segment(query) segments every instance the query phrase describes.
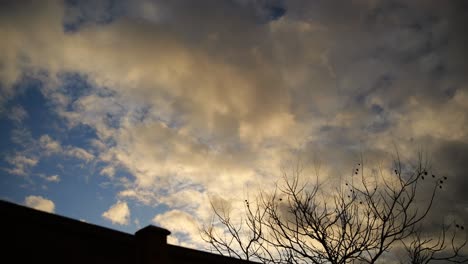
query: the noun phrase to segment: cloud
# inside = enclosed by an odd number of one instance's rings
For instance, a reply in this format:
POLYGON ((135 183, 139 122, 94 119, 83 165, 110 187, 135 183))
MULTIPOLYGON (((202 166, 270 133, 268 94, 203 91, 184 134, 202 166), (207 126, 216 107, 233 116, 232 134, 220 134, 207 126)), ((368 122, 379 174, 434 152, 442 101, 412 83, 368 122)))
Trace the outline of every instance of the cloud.
POLYGON ((39 210, 51 213, 55 213, 55 205, 53 201, 45 198, 41 196, 36 196, 32 195, 26 197, 24 202, 26 206, 39 210))
POLYGON ((6 160, 9 164, 13 166, 14 167, 10 169, 6 169, 9 173, 18 175, 22 176, 26 176, 29 172, 29 169, 33 167, 38 163, 39 159, 35 157, 31 156, 27 156, 23 154, 19 153, 17 153, 12 156, 8 156, 7 155, 6 160))
POLYGON ((60 142, 53 139, 48 135, 42 135, 39 139, 39 143, 41 147, 46 155, 61 154, 83 160, 87 162, 91 161, 95 158, 93 154, 82 148, 74 146, 62 146, 60 142))
POLYGON ((42 178, 46 181, 48 182, 52 182, 57 183, 61 181, 59 180, 61 180, 59 175, 53 175, 47 176, 44 175, 40 177, 42 178))
POLYGON ((85 149, 77 147, 68 147, 65 152, 65 154, 71 157, 77 158, 85 161, 88 162, 94 159, 94 155, 85 150, 85 149))
POLYGON ((119 201, 108 209, 107 211, 102 214, 103 215, 101 216, 110 221, 114 224, 124 225, 128 225, 130 220, 130 211, 128 206, 126 202, 123 202, 119 201))
POLYGON ((193 216, 185 212, 178 210, 171 210, 161 214, 156 215, 153 219, 153 223, 160 226, 165 228, 171 231, 177 239, 172 239, 172 242, 182 245, 187 246, 192 244, 190 243, 197 243, 202 244, 202 241, 199 235, 199 230, 198 226, 197 221, 193 216), (183 236, 188 236, 188 239, 183 239, 183 236))
POLYGON ((107 175, 109 177, 113 177, 115 174, 115 168, 111 166, 107 166, 103 168, 100 172, 101 175, 107 175))
POLYGON ((49 135, 42 135, 39 139, 39 143, 42 149, 45 151, 46 155, 49 155, 58 153, 62 151, 62 147, 60 143, 60 142, 57 141, 52 139, 49 135))
MULTIPOLYGON (((147 205, 163 203, 179 210, 174 216, 188 211, 201 219, 207 215, 206 194, 222 194, 227 201, 272 186, 280 173, 281 166, 299 156, 307 163, 320 156, 322 179, 335 178, 345 173, 362 152, 370 167, 388 159, 396 144, 407 161, 422 147, 433 145, 433 151, 456 152, 456 143, 464 146, 468 142, 467 115, 467 87, 466 36, 461 25, 467 24, 463 4, 396 1, 352 1, 339 5, 323 1, 286 1, 277 15, 258 1, 207 1, 202 3, 155 1, 120 2, 110 11, 98 6, 63 6, 63 2, 55 1, 47 5, 11 3, 0 13, 0 35, 9 34, 0 45, 0 63, 1 97, 8 98, 16 94, 13 86, 24 75, 44 81, 41 91, 52 104, 57 115, 67 121, 68 129, 83 125, 93 129, 98 137, 92 143, 93 151, 81 146, 63 146, 48 134, 38 140, 45 153, 66 155, 89 162, 95 159, 105 164, 100 173, 119 181, 115 167, 130 173, 129 181, 117 195, 121 199, 134 199, 147 205), (85 84, 84 92, 63 88, 75 83, 85 84), (64 77, 64 72, 72 72, 73 78, 64 77)), ((18 160, 12 173, 22 174, 35 163, 18 160)), ((440 167, 450 168, 450 160, 440 159, 440 167)), ((453 186, 464 181, 458 172, 453 186)), ((129 208, 122 201, 117 208, 129 208)), ((306 172, 313 172, 309 163, 306 172)))
POLYGON ((16 122, 17 123, 21 123, 24 119, 28 117, 28 113, 26 111, 22 106, 18 105, 12 107, 8 116, 9 119, 16 122))
POLYGON ((16 128, 11 131, 11 136, 10 138, 12 142, 18 145, 25 147, 33 145, 34 138, 33 140, 33 138, 30 130, 23 127, 21 128, 16 128))

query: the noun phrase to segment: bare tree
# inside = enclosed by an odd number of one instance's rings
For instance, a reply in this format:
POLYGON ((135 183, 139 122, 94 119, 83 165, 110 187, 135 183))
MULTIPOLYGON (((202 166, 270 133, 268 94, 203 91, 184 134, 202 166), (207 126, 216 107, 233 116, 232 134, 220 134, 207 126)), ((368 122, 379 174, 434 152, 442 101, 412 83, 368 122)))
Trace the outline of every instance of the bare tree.
POLYGON ((442 229, 438 235, 430 235, 426 234, 420 229, 413 233, 408 241, 402 241, 403 244, 409 258, 411 264, 426 264, 432 261, 442 261, 456 263, 463 263, 468 261, 468 258, 461 256, 460 251, 464 248, 467 243, 466 232, 464 238, 457 237, 463 232, 465 226, 454 223, 451 225, 442 227, 442 229), (450 229, 452 229, 450 233, 450 229))
POLYGON ((229 210, 212 205, 214 214, 213 221, 201 229, 202 237, 220 254, 269 263, 375 263, 395 246, 407 249, 409 263, 426 263, 439 260, 461 263, 468 260, 461 257, 461 250, 466 244, 466 238, 458 243, 454 235, 449 238, 445 226, 437 240, 423 239, 421 232, 424 221, 433 206, 437 193, 442 190, 446 177, 438 177, 430 173, 427 164, 423 163, 421 158, 416 166, 408 168, 397 158, 390 174, 380 168, 371 176, 365 175, 362 159, 353 170, 351 177, 340 186, 332 191, 324 189, 317 179, 314 183, 301 183, 302 168, 298 166, 291 174, 283 173, 283 184, 277 187, 272 193, 260 192, 257 198, 252 201, 244 200, 245 215, 241 218, 232 218, 229 210))

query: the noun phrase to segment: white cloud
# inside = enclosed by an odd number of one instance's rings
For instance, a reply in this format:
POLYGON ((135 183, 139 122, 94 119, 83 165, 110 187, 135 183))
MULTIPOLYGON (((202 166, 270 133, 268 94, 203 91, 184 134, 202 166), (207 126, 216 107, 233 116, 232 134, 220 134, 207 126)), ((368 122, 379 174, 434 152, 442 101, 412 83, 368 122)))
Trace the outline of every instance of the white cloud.
POLYGON ((30 130, 23 127, 21 128, 17 128, 12 130, 11 133, 11 141, 14 143, 19 145, 20 146, 26 147, 30 146, 34 144, 34 140, 33 138, 30 130))
POLYGON ((7 160, 13 164, 23 164, 26 166, 34 166, 36 165, 38 161, 36 158, 32 157, 27 157, 23 155, 19 154, 20 155, 17 155, 11 159, 9 159, 7 160))
POLYGON ((49 155, 58 153, 62 151, 62 148, 61 143, 53 139, 48 135, 42 135, 39 139, 39 143, 41 147, 47 155, 49 155))
POLYGON ((90 153, 84 149, 77 147, 68 147, 66 151, 65 152, 66 155, 80 159, 84 160, 84 161, 88 162, 94 159, 94 155, 90 153))
POLYGON ((48 182, 52 182, 56 183, 60 182, 61 179, 60 179, 59 175, 52 175, 48 176, 42 175, 41 178, 42 178, 46 181, 48 182))
POLYGON ((193 247, 195 245, 192 243, 198 243, 198 246, 203 243, 202 239, 200 237, 199 228, 196 219, 191 215, 183 211, 177 210, 171 210, 161 214, 156 215, 153 219, 153 223, 166 229, 170 230, 173 235, 178 238, 175 240, 171 240, 174 242, 179 243, 184 246, 189 246, 193 247), (188 239, 183 240, 178 237, 181 235, 188 236, 188 239))
POLYGON ((14 106, 14 108, 13 106, 8 115, 8 118, 18 123, 21 123, 24 119, 28 117, 28 113, 26 111, 22 106, 18 105, 14 106))
POLYGON ((46 155, 59 154, 68 155, 66 156, 77 158, 88 162, 94 159, 94 155, 90 153, 86 150, 82 148, 73 146, 62 146, 60 142, 51 138, 49 135, 42 135, 39 139, 39 143, 41 147, 46 155))
POLYGON ((53 201, 45 198, 41 196, 35 196, 31 195, 26 197, 24 202, 26 206, 39 210, 51 213, 55 213, 55 205, 53 201))
POLYGON ((115 168, 112 166, 107 166, 103 168, 100 172, 101 175, 107 175, 107 176, 112 178, 115 174, 115 168))
POLYGON ((10 173, 18 175, 25 176, 28 174, 30 168, 35 166, 38 162, 38 158, 30 156, 26 156, 26 155, 19 153, 17 153, 13 156, 8 156, 6 157, 6 161, 14 167, 6 170, 10 173))
POLYGON ((119 201, 108 209, 107 211, 102 214, 102 216, 106 219, 110 221, 114 224, 124 225, 128 225, 128 224, 130 220, 130 211, 128 206, 126 202, 123 202, 119 201))

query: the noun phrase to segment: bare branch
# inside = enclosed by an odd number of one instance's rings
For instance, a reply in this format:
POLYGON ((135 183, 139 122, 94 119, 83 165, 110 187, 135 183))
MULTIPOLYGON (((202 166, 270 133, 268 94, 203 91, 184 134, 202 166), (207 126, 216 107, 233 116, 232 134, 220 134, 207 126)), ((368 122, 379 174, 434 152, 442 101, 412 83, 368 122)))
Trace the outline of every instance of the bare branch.
POLYGON ((458 232, 450 232, 444 225, 438 238, 430 238, 423 236, 422 227, 435 201, 436 196, 446 178, 440 178, 430 174, 435 181, 431 183, 426 180, 424 189, 430 191, 423 203, 418 199, 422 183, 429 175, 427 163, 420 154, 418 164, 412 167, 403 164, 397 152, 392 172, 388 174, 381 168, 378 170, 380 177, 372 180, 364 173, 363 157, 352 172, 351 179, 334 191, 327 190, 319 183, 318 178, 313 183, 301 181, 303 167, 298 165, 289 173, 283 172, 282 178, 283 184, 274 189, 271 193, 261 192, 252 205, 245 199, 245 216, 238 224, 234 224, 228 213, 221 211, 212 205, 216 221, 205 227, 202 233, 206 242, 211 244, 216 252, 245 259, 258 260, 267 263, 348 263, 355 261, 362 263, 374 263, 395 246, 402 245, 407 251, 411 263, 428 263, 432 261, 447 261, 455 263, 468 262, 467 258, 462 255, 462 250, 467 243, 467 238, 460 239, 459 233, 462 228, 458 224, 458 232), (214 232, 219 229, 223 233, 214 232))

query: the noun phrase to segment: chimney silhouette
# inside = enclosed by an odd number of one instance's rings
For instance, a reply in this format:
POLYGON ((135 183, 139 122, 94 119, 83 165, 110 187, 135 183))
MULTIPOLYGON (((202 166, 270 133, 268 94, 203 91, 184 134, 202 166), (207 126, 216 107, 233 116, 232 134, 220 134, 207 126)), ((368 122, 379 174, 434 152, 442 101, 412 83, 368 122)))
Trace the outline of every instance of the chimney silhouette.
POLYGON ((154 263, 168 263, 167 246, 167 236, 172 233, 166 229, 156 226, 150 225, 139 230, 135 233, 136 241, 136 251, 137 263, 141 264, 154 263))

